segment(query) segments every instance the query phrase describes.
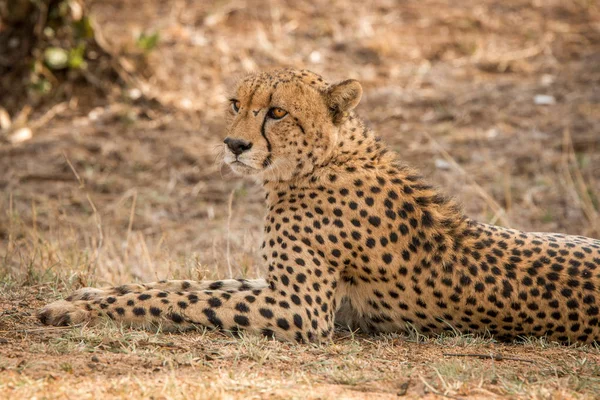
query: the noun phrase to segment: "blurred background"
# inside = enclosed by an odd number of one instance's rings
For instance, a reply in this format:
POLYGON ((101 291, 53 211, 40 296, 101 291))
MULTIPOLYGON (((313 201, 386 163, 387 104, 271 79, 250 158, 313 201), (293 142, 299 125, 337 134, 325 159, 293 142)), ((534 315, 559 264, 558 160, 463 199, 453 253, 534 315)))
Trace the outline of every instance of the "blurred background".
POLYGON ((403 159, 421 170, 434 183, 462 201, 468 214, 481 221, 532 231, 558 231, 600 238, 600 8, 596 0, 498 0, 246 1, 164 1, 0 0, 0 282, 33 285, 48 282, 73 286, 171 278, 256 276, 263 272, 258 253, 263 215, 262 190, 253 183, 236 177, 216 162, 216 148, 223 139, 223 119, 227 90, 237 78, 249 72, 283 66, 312 69, 331 81, 352 78, 360 80, 366 92, 357 111, 403 159))

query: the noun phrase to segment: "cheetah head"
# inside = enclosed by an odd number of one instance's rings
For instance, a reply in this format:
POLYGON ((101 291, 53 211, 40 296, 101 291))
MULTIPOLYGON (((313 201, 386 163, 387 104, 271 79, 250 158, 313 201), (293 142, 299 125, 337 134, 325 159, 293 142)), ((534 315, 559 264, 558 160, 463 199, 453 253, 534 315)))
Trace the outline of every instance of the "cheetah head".
POLYGON ((348 80, 332 85, 327 84, 320 76, 309 71, 285 69, 251 75, 241 80, 230 99, 227 114, 227 136, 224 141, 224 162, 229 165, 234 172, 240 175, 251 175, 260 180, 277 181, 286 181, 302 175, 310 174, 316 166, 321 165, 327 161, 337 141, 340 127, 348 115, 359 103, 362 93, 361 85, 356 80, 348 80))

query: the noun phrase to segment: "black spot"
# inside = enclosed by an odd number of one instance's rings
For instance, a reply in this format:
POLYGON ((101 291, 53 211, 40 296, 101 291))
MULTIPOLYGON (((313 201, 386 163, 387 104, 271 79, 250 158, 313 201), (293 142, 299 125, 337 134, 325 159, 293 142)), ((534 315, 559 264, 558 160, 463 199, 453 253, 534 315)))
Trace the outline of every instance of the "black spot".
POLYGON ((576 309, 579 305, 578 301, 574 299, 571 299, 566 303, 568 308, 572 309, 576 309))
POLYGON ((402 256, 405 261, 409 261, 410 259, 410 254, 408 250, 403 250, 402 255, 402 256))
POLYGON ((223 287, 223 282, 221 281, 215 281, 209 285, 209 289, 212 290, 217 290, 223 287))
POLYGON ((179 314, 175 313, 171 313, 169 316, 172 321, 176 323, 180 323, 184 322, 184 318, 179 314))
POLYGON ((214 310, 212 309, 207 308, 202 310, 203 314, 205 314, 209 322, 214 326, 218 328, 220 328, 223 326, 222 322, 217 316, 214 310))
MULTIPOLYGON (((149 310, 151 315, 155 317, 159 317, 161 314, 161 310, 159 308, 155 307, 150 307, 149 310)), ((118 310, 116 311, 120 314, 118 310)))
MULTIPOLYGON (((302 317, 298 314, 294 314, 293 318, 294 324, 297 328, 302 329, 302 326, 303 322, 302 317)), ((278 322, 279 324, 279 321, 278 322)))
POLYGON ((133 314, 137 316, 144 316, 146 314, 146 310, 143 308, 139 307, 135 307, 134 309, 133 307, 133 314))
POLYGON ((222 304, 221 300, 215 297, 213 297, 208 300, 208 304, 213 308, 217 308, 221 306, 222 304))
POLYGON ((430 212, 426 210, 424 210, 421 219, 421 224, 425 227, 429 227, 433 226, 434 222, 433 218, 430 212))
POLYGON ((266 329, 261 330, 261 334, 266 337, 271 338, 275 338, 275 334, 272 330, 268 329, 264 328, 266 329))
POLYGON ((379 217, 375 216, 369 216, 368 220, 373 226, 378 227, 381 223, 381 221, 379 217))
POLYGON ((287 331, 290 327, 288 322, 287 320, 283 318, 279 318, 278 320, 277 318, 277 326, 282 329, 287 331))
POLYGON ((404 236, 408 235, 409 231, 408 226, 404 224, 400 224, 399 229, 401 234, 404 236))
POLYGON ((246 327, 250 325, 250 321, 249 321, 248 317, 240 315, 235 315, 233 319, 234 321, 237 325, 246 327))

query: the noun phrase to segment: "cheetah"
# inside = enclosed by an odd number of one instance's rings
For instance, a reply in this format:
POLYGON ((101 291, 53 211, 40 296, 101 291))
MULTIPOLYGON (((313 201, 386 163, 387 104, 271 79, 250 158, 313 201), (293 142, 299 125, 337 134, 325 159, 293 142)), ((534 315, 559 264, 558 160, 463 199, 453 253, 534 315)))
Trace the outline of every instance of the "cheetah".
POLYGON ((254 178, 265 187, 267 210, 264 227, 263 258, 269 273, 265 280, 165 281, 101 289, 85 288, 60 301, 49 304, 38 313, 41 323, 55 325, 93 323, 105 317, 128 325, 174 329, 205 327, 237 332, 243 330, 287 341, 321 342, 330 340, 337 325, 370 333, 401 332, 413 328, 426 335, 450 331, 490 335, 500 340, 512 340, 521 336, 541 336, 563 343, 600 341, 600 240, 553 233, 528 233, 477 222, 466 217, 457 203, 426 182, 419 174, 403 163, 353 112, 362 97, 362 86, 354 79, 328 85, 318 74, 305 70, 285 69, 249 75, 240 81, 228 104, 224 162, 237 174, 254 178))

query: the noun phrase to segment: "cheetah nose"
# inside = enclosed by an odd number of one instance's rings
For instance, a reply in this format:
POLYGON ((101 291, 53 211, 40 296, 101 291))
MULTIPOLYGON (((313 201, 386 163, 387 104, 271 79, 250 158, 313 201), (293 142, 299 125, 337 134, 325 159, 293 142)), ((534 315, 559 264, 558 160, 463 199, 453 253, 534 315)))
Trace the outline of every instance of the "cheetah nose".
POLYGON ((227 137, 224 141, 224 142, 228 147, 236 156, 241 154, 246 151, 252 148, 252 143, 242 139, 235 139, 227 137))

